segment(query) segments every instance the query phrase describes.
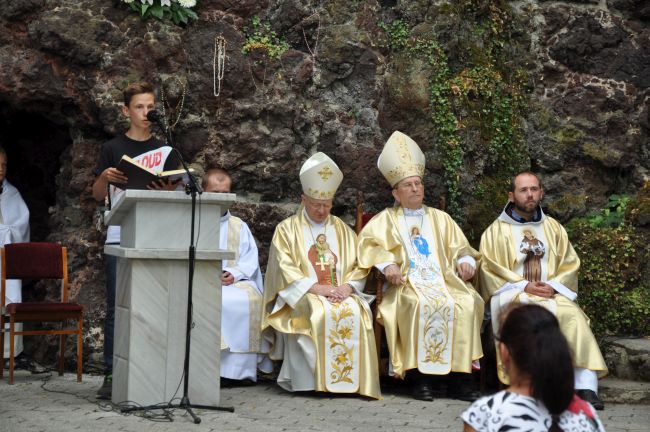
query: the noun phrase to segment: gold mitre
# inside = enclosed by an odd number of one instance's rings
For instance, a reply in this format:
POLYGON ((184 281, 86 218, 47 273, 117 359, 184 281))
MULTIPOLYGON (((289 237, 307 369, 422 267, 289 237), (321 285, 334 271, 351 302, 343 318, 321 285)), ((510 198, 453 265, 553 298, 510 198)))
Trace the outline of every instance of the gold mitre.
POLYGON ((334 161, 322 152, 318 152, 305 161, 300 170, 300 179, 302 186, 303 192, 308 196, 315 199, 329 199, 333 198, 343 178, 343 174, 334 161))
POLYGON ((408 177, 415 176, 423 177, 425 166, 425 156, 415 141, 405 134, 399 131, 395 131, 388 139, 378 159, 377 165, 379 170, 390 184, 392 188, 401 180, 408 177))

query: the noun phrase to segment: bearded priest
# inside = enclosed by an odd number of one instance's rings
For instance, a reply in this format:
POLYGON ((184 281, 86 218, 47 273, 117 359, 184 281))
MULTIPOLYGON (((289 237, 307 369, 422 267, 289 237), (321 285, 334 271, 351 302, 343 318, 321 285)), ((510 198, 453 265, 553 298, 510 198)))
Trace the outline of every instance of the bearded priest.
MULTIPOLYGON (((540 304, 555 314, 574 356, 574 386, 579 397, 589 402, 598 410, 604 409, 604 404, 598 395, 598 376, 602 377, 607 374, 607 367, 589 325, 589 319, 577 304, 578 288, 578 276, 580 261, 568 238, 567 232, 559 222, 543 213, 540 203, 545 193, 538 176, 531 171, 524 171, 514 176, 511 181, 507 204, 500 215, 482 234, 480 250, 484 258, 480 272, 480 287, 485 299, 490 305, 494 334, 498 335, 501 310, 512 302, 540 304)), ((499 378, 504 384, 508 382, 502 367, 498 367, 499 378)), ((500 357, 497 350, 498 362, 500 357)))
POLYGON ((386 276, 387 284, 383 300, 379 306, 378 319, 385 329, 390 357, 390 373, 411 382, 414 399, 433 400, 433 387, 436 376, 447 375, 447 396, 471 402, 479 397, 471 375, 473 366, 482 355, 482 351, 479 332, 483 317, 483 301, 470 282, 475 274, 479 253, 471 247, 462 231, 450 216, 444 212, 423 205, 425 156, 416 142, 397 130, 387 141, 378 161, 378 168, 392 187, 395 206, 378 213, 364 228, 359 237, 358 255, 359 267, 366 270, 375 267, 386 276))
POLYGON ((308 159, 299 171, 302 186, 301 205, 296 214, 284 220, 276 227, 270 250, 264 285, 264 314, 262 327, 264 334, 272 343, 271 359, 283 360, 277 383, 287 391, 313 391, 339 393, 357 393, 372 398, 381 399, 376 350, 369 302, 375 298, 363 293, 367 272, 359 271, 356 264, 357 235, 340 219, 330 214, 334 195, 344 176, 333 160, 320 151, 308 159))

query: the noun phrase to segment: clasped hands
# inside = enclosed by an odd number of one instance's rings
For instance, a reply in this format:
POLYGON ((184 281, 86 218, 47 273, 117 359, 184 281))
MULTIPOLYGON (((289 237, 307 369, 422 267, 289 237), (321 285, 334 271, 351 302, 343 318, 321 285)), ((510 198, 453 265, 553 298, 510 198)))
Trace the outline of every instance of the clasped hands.
MULTIPOLYGON (((406 279, 402 276, 400 268, 395 264, 389 264, 384 270, 384 275, 389 284, 394 285, 399 285, 405 283, 406 279)), ((472 279, 475 274, 475 268, 467 263, 462 263, 458 265, 457 269, 459 277, 464 281, 472 279)))
POLYGON ((551 298, 555 293, 554 288, 550 285, 543 282, 540 281, 536 282, 529 282, 525 287, 524 291, 529 294, 534 295, 545 298, 551 298))
POLYGON ((315 283, 311 287, 308 292, 326 297, 329 302, 334 303, 338 303, 343 301, 349 297, 352 293, 352 288, 348 283, 337 286, 326 285, 315 283))

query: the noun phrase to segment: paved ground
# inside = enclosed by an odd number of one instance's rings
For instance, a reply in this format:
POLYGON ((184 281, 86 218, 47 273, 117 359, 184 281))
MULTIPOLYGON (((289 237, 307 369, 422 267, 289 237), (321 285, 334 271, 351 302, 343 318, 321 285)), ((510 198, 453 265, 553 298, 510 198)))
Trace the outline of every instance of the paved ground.
MULTIPOLYGON (((146 419, 139 415, 122 415, 107 404, 98 403, 93 397, 103 378, 84 374, 84 383, 77 383, 73 374, 69 373, 62 377, 46 374, 31 374, 26 371, 16 371, 16 384, 8 386, 6 376, 0 383, 0 431, 7 432, 70 431, 74 430, 100 432, 107 431, 197 431, 337 431, 419 431, 423 430, 460 431, 462 426, 458 416, 469 404, 439 397, 434 402, 420 402, 398 392, 385 391, 382 401, 371 401, 355 397, 339 397, 289 394, 270 382, 264 382, 252 387, 227 388, 222 390, 222 405, 234 407, 235 412, 197 411, 203 422, 195 426, 182 410, 173 410, 173 422, 163 419, 146 419)), ((608 432, 639 431, 650 431, 650 405, 609 404, 600 414, 608 432)))

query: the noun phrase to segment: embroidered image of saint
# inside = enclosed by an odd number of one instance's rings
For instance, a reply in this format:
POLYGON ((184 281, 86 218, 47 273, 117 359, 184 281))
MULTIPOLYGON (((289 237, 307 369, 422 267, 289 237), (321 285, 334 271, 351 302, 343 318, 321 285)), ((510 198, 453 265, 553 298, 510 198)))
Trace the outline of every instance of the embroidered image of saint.
POLYGON ((541 261, 546 252, 544 243, 535 237, 535 234, 532 230, 526 229, 523 232, 523 237, 519 247, 520 253, 527 255, 524 261, 524 272, 523 277, 529 281, 533 282, 537 281, 541 281, 542 271, 541 261))
POLYGON ((316 273, 319 284, 338 286, 336 274, 336 267, 338 260, 337 256, 332 252, 328 243, 326 235, 323 233, 316 236, 315 243, 309 248, 308 257, 316 273))

